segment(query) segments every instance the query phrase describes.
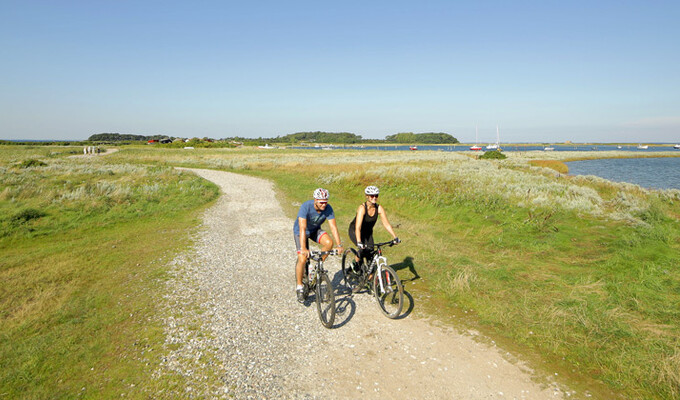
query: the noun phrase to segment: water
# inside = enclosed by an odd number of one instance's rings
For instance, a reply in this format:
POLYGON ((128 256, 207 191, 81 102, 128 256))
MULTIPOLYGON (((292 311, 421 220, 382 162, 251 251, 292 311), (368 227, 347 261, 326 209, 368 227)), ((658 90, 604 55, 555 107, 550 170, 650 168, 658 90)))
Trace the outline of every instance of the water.
POLYGON ((643 158, 621 159, 601 159, 567 162, 570 175, 595 175, 612 181, 633 183, 645 188, 652 189, 680 189, 680 157, 673 157, 671 158, 643 158))
MULTIPOLYGON (((647 149, 637 149, 637 144, 617 145, 549 145, 556 151, 635 151, 641 154, 664 151, 674 151, 673 144, 667 144, 655 146, 651 146, 647 149)), ((341 145, 332 147, 338 149, 376 150, 397 151, 408 151, 410 146, 406 145, 391 146, 369 145, 359 146, 361 145, 341 145)), ((470 151, 470 144, 463 145, 458 144, 456 145, 419 145, 418 150, 427 151, 470 151)), ((505 145, 501 144, 502 151, 544 151, 545 145, 505 145)), ((295 146, 291 148, 299 149, 320 150, 324 147, 297 147, 295 146)), ((479 145, 482 147, 482 152, 486 151, 485 147, 487 143, 479 145)))

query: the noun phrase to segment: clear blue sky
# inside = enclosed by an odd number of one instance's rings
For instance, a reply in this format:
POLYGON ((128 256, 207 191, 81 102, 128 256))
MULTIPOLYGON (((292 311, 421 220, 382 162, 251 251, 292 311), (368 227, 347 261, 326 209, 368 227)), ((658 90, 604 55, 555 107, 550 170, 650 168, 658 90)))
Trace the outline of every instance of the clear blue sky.
POLYGON ((273 137, 301 131, 353 132, 367 138, 380 138, 399 132, 448 132, 462 141, 475 141, 475 126, 479 126, 479 142, 493 141, 498 123, 502 141, 680 142, 680 1, 351 1, 334 2, 312 1, 60 1, 0 1, 0 139, 84 139, 95 133, 110 132, 194 137, 273 137))

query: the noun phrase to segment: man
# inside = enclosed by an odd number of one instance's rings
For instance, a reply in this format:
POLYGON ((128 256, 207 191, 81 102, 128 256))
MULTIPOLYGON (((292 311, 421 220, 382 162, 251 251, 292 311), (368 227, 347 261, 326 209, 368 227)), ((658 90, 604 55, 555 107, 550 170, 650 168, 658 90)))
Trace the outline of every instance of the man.
POLYGON ((322 251, 329 251, 333 246, 333 242, 327 233, 321 229, 322 223, 327 220, 331 229, 331 232, 336 243, 338 251, 342 253, 342 247, 332 207, 328 204, 329 192, 322 188, 317 188, 313 194, 313 200, 309 200, 302 204, 299 211, 293 227, 296 246, 298 256, 296 267, 296 291, 298 301, 303 302, 304 300, 302 279, 303 277, 303 270, 309 256, 308 239, 311 239, 320 245, 322 251))

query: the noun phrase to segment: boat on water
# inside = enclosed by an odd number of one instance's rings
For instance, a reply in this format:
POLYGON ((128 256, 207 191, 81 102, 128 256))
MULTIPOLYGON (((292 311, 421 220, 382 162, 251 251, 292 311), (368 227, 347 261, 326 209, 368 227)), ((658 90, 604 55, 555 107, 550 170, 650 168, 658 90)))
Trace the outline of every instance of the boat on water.
POLYGON ((418 147, 414 145, 415 146, 409 146, 409 150, 416 151, 414 150, 418 150, 418 147))
POLYGON ((544 148, 544 151, 553 151, 556 149, 553 147, 548 146, 544 148))
POLYGON ((497 124, 497 138, 496 143, 487 145, 485 148, 488 150, 494 150, 501 151, 500 145, 499 134, 499 128, 497 124))
POLYGON ((637 147, 637 149, 645 150, 648 149, 649 146, 647 145, 643 145, 639 144, 637 147))
POLYGON ((268 144, 263 145, 265 146, 258 146, 259 149, 274 149, 277 147, 271 146, 268 144))
POLYGON ((476 126, 476 136, 475 145, 470 147, 470 150, 477 151, 483 150, 482 149, 482 148, 478 143, 478 129, 476 126))
POLYGON ((677 144, 673 146, 675 150, 676 149, 680 149, 680 144, 677 144))

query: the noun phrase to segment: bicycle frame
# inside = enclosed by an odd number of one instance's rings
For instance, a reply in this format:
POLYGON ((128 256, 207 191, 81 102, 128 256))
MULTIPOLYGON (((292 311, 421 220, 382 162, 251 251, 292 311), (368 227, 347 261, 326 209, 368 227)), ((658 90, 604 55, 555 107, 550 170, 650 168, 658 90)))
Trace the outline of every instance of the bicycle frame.
POLYGON ((303 278, 307 276, 307 281, 310 289, 314 287, 316 277, 317 277, 322 273, 327 273, 323 266, 324 262, 322 258, 324 254, 325 255, 338 255, 337 250, 331 250, 326 252, 316 251, 310 251, 310 253, 304 268, 303 274, 303 278), (309 276, 309 271, 308 267, 312 261, 315 263, 312 277, 309 276))
MULTIPOLYGON (((391 241, 387 241, 389 242, 385 242, 374 244, 374 248, 370 263, 367 264, 367 274, 371 274, 370 273, 369 267, 374 264, 376 265, 376 273, 378 273, 378 279, 380 286, 380 290, 384 292, 384 286, 382 274, 382 270, 384 266, 387 266, 387 259, 382 253, 382 247, 386 245, 391 246, 395 244, 391 241)), ((391 284, 388 281, 387 284, 391 284)))
POLYGON ((387 264, 387 259, 383 254, 382 247, 386 245, 392 246, 397 243, 391 242, 375 243, 372 248, 361 247, 358 251, 350 247, 343 253, 342 268, 346 285, 350 288, 352 293, 357 293, 366 287, 375 297, 382 312, 389 318, 394 318, 398 317, 403 305, 403 287, 396 272, 387 264), (359 270, 353 263, 358 257, 359 270))

